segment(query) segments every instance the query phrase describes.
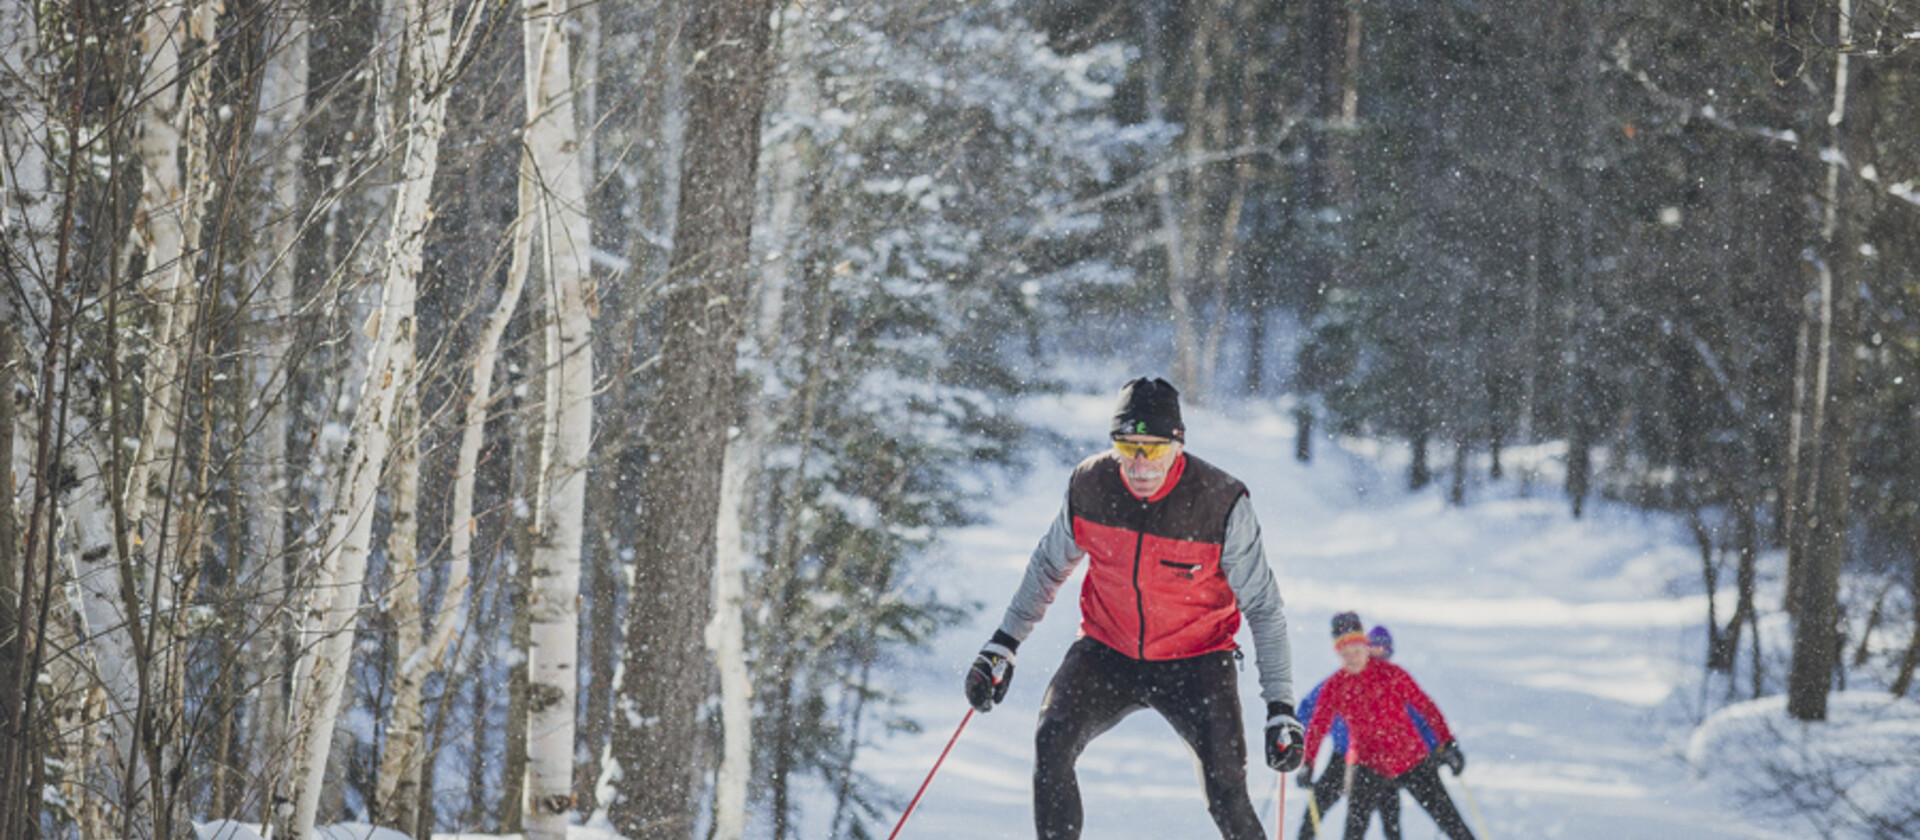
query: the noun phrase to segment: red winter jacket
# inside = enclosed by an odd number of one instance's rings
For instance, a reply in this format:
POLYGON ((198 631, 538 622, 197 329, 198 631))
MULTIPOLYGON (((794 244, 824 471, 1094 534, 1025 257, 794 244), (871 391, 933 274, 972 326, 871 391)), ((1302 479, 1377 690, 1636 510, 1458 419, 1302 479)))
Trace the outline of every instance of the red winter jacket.
POLYGON ((1388 661, 1373 658, 1357 675, 1340 670, 1321 686, 1306 733, 1306 766, 1312 767, 1318 746, 1337 717, 1346 719, 1350 738, 1348 759, 1390 777, 1397 777, 1419 766, 1429 749, 1407 711, 1410 706, 1428 722, 1442 745, 1455 740, 1437 706, 1402 668, 1388 661))
POLYGON ((1082 633, 1132 658, 1147 660, 1180 659, 1233 648, 1241 619, 1240 608, 1220 564, 1228 514, 1247 491, 1236 479, 1202 460, 1183 454, 1171 467, 1165 483, 1153 497, 1142 500, 1128 491, 1112 453, 1082 464, 1069 483, 1069 504, 1074 542, 1089 555, 1088 574, 1081 593, 1082 633))

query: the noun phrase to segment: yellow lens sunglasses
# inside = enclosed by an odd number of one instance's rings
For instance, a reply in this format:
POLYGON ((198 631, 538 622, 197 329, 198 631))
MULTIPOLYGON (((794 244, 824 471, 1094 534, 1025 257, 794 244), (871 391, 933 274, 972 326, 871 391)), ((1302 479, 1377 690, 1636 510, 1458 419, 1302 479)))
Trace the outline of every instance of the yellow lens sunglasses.
POLYGON ((1159 459, 1168 453, 1174 445, 1172 441, 1140 442, 1116 439, 1112 441, 1113 446, 1122 458, 1129 459, 1136 457, 1143 457, 1149 460, 1159 459))

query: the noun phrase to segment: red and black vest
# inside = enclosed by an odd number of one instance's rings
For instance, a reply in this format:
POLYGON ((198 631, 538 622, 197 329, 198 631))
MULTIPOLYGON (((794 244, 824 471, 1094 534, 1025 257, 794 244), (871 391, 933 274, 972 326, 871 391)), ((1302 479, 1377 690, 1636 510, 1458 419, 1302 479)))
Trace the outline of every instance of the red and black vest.
POLYGON ((1070 479, 1068 503, 1075 543, 1088 554, 1088 570, 1081 594, 1081 632, 1132 658, 1150 660, 1180 659, 1232 648, 1241 619, 1236 599, 1220 566, 1228 516, 1234 504, 1248 492, 1233 476, 1189 454, 1177 458, 1163 487, 1152 498, 1140 499, 1125 486, 1117 454, 1110 452, 1082 461, 1070 479))

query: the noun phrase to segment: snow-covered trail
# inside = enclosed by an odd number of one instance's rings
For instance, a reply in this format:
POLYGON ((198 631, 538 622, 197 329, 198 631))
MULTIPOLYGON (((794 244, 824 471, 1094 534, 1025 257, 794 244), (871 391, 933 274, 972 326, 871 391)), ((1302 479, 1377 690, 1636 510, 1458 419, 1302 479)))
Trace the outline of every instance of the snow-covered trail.
MULTIPOLYGON (((1684 535, 1667 521, 1600 504, 1576 522, 1552 485, 1525 498, 1515 484, 1478 488, 1468 508, 1447 507, 1434 490, 1409 496, 1391 467, 1323 442, 1309 466, 1292 460, 1292 429, 1276 414, 1228 417, 1188 408, 1191 450, 1238 475, 1250 486, 1269 556, 1287 598, 1299 694, 1338 667, 1327 636, 1330 615, 1346 608, 1395 631, 1398 661, 1429 691, 1449 719, 1469 760, 1463 778, 1442 774, 1475 831, 1485 838, 1787 838, 1721 800, 1692 776, 1680 758, 1695 701, 1705 610, 1697 590, 1697 559, 1684 535)), ((927 657, 894 668, 894 686, 926 731, 888 738, 864 753, 859 769, 887 781, 905 803, 967 710, 959 690, 963 670, 996 624, 1035 542, 1058 510, 1072 459, 1102 446, 1110 397, 1033 400, 1028 419, 1073 438, 1076 451, 1038 455, 1031 475, 1003 491, 988 523, 955 533, 923 584, 983 606, 972 623, 944 634, 927 657)), ((1024 838, 1032 836, 1028 780, 1037 703, 1078 624, 1077 576, 1021 651, 1006 705, 972 720, 900 837, 1024 838)), ((1148 712, 1134 716, 1092 744, 1079 763, 1089 840, 1215 837, 1189 752, 1163 721, 1148 712)), ((1278 777, 1262 765, 1255 745, 1250 772, 1255 802, 1272 832, 1278 777)), ((1403 820, 1408 840, 1440 836, 1431 821, 1404 797, 1403 820)), ((1305 803, 1305 790, 1288 787, 1286 838, 1294 837, 1305 803)), ((801 836, 821 836, 830 805, 816 796, 801 836)), ((1246 709, 1262 709, 1249 660, 1241 688, 1246 709)), ((1257 744, 1260 714, 1246 714, 1250 744, 1257 744)), ((1344 818, 1344 801, 1326 817, 1336 825, 1344 818)))

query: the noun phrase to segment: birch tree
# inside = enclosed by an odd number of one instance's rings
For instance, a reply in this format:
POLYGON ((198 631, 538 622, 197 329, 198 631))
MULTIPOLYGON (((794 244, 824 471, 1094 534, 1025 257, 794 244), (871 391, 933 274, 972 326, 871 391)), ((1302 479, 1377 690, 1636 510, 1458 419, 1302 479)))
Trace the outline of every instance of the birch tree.
POLYGON ((135 233, 148 270, 142 291, 152 305, 152 327, 145 349, 143 427, 125 485, 127 518, 134 531, 127 540, 146 559, 141 564, 163 602, 171 600, 169 574, 161 565, 169 538, 180 544, 185 535, 166 533, 167 525, 152 517, 164 517, 181 501, 170 497, 175 475, 155 473, 156 468, 172 465, 196 314, 195 253, 201 234, 210 150, 207 123, 215 25, 223 4, 213 0, 206 2, 161 3, 145 14, 139 40, 145 70, 135 93, 142 105, 137 153, 143 183, 135 233))
POLYGON ((710 614, 715 535, 727 429, 735 423, 735 347, 744 328, 750 241, 770 38, 771 0, 722 0, 697 4, 688 36, 695 60, 689 73, 690 103, 669 285, 663 295, 660 375, 643 437, 649 449, 626 636, 628 645, 611 740, 611 759, 618 763, 609 813, 616 829, 634 840, 690 837, 698 807, 696 750, 700 707, 706 696, 708 666, 702 639, 710 614))
POLYGON ((523 209, 523 219, 535 225, 547 295, 545 401, 532 564, 528 661, 529 697, 525 830, 531 840, 564 840, 573 803, 579 592, 586 478, 592 438, 593 363, 589 271, 590 236, 586 196, 587 162, 576 130, 567 1, 533 0, 526 5, 523 27, 528 124, 524 134, 520 195, 535 200, 533 207, 523 209))
MULTIPOLYGON (((130 349, 146 359, 139 371, 139 428, 132 460, 121 467, 117 421, 98 428, 89 421, 90 403, 67 415, 74 449, 99 456, 68 498, 67 517, 76 538, 70 561, 80 596, 78 610, 107 701, 109 755, 120 810, 119 831, 136 837, 169 830, 174 819, 166 763, 178 760, 174 740, 155 731, 178 714, 181 649, 176 646, 177 579, 189 573, 190 551, 168 520, 179 515, 171 490, 176 476, 155 470, 174 467, 175 427, 193 328, 194 257, 206 189, 202 172, 210 153, 204 114, 218 4, 184 3, 147 9, 136 37, 140 65, 129 94, 140 104, 136 152, 142 184, 131 245, 148 268, 140 290, 150 304, 143 343, 123 349, 117 340, 105 352, 112 356, 130 349), (184 565, 167 566, 169 543, 184 565)), ((114 357, 104 365, 107 380, 117 379, 126 368, 114 357)), ((102 416, 112 417, 118 410, 111 395, 102 416)), ((120 298, 108 292, 110 320, 120 298)))
POLYGON ((414 0, 404 6, 403 38, 408 96, 400 172, 396 182, 382 278, 382 301, 364 330, 372 339, 367 376, 349 429, 350 443, 327 515, 326 536, 304 618, 302 655, 296 666, 286 797, 293 805, 284 823, 283 835, 301 840, 312 835, 325 780, 332 735, 344 690, 371 539, 373 506, 391 441, 385 427, 394 416, 402 389, 413 386, 405 364, 413 358, 416 288, 430 215, 429 192, 437 166, 447 92, 455 64, 451 59, 452 3, 448 0, 414 0))

